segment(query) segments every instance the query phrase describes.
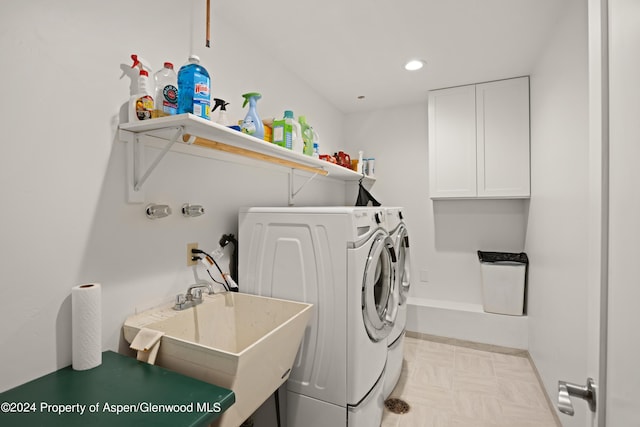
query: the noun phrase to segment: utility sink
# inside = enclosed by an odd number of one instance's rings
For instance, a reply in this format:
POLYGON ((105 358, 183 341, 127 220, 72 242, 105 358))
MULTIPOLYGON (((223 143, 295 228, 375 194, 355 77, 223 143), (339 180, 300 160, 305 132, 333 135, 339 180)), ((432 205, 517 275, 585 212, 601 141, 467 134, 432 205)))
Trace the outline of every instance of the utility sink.
POLYGON ((142 327, 166 333, 161 340, 156 364, 175 371, 231 390, 235 393, 236 402, 212 425, 226 427, 236 427, 243 423, 288 377, 311 314, 312 304, 302 303, 247 294, 230 292, 213 295, 204 295, 202 304, 177 312, 171 305, 154 309, 129 317, 123 327, 125 340, 130 343, 142 327))

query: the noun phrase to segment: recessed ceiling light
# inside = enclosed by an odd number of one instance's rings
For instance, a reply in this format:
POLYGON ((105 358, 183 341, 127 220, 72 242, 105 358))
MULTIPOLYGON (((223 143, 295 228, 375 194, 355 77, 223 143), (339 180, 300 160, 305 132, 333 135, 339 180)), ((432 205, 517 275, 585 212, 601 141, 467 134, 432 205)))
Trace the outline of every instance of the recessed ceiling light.
POLYGON ((422 60, 410 60, 405 64, 404 68, 409 71, 415 71, 421 69, 425 64, 426 63, 422 60))

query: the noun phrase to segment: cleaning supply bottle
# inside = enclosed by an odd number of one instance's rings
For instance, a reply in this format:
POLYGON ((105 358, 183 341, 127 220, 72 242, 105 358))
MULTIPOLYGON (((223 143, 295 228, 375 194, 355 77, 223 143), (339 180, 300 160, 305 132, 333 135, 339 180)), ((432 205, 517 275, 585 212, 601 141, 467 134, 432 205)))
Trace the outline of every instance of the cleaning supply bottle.
POLYGON ((285 110, 283 119, 273 121, 273 143, 282 147, 301 153, 303 149, 303 142, 301 136, 300 126, 298 122, 295 121, 293 111, 289 110, 285 110))
POLYGON ((155 101, 154 117, 159 117, 177 114, 178 106, 178 89, 177 76, 171 62, 165 62, 164 67, 154 74, 155 90, 154 103, 155 101))
POLYGON ((311 129, 313 136, 313 157, 317 157, 319 156, 319 149, 320 139, 319 135, 315 129, 314 130, 312 126, 311 129), (317 152, 317 156, 316 155, 317 152))
POLYGON ((293 112, 288 120, 291 120, 292 130, 292 143, 291 147, 292 151, 300 154, 304 154, 304 142, 300 123, 293 118, 293 112))
POLYGON ((292 130, 293 112, 289 110, 285 110, 283 119, 275 120, 273 121, 272 130, 272 142, 277 145, 286 148, 291 149, 292 145, 292 130))
POLYGON ((151 119, 154 110, 153 89, 149 80, 149 75, 150 69, 147 61, 135 54, 131 54, 133 62, 132 68, 139 68, 138 85, 137 90, 131 95, 129 103, 129 122, 131 123, 142 120, 151 119))
POLYGON ((206 69, 200 65, 199 57, 195 55, 191 55, 188 60, 188 63, 181 67, 178 73, 178 114, 187 113, 191 113, 195 115, 206 119, 210 119, 210 76, 206 69))
POLYGON ((304 146, 303 149, 303 154, 310 156, 314 155, 313 154, 313 130, 310 125, 306 121, 306 116, 299 116, 298 121, 300 125, 301 130, 301 134, 304 146))
POLYGON ((215 104, 212 110, 212 113, 220 107, 217 117, 215 122, 224 126, 232 126, 227 115, 226 106, 230 104, 219 98, 214 98, 214 102, 215 104))
POLYGON ((262 97, 260 93, 252 92, 241 95, 245 98, 243 105, 244 108, 248 102, 249 104, 249 110, 241 126, 242 132, 260 139, 264 139, 264 127, 262 122, 257 113, 256 106, 258 100, 262 97))
POLYGON ((358 151, 358 157, 357 170, 356 168, 357 173, 363 173, 364 175, 363 164, 364 159, 363 156, 363 151, 358 151))

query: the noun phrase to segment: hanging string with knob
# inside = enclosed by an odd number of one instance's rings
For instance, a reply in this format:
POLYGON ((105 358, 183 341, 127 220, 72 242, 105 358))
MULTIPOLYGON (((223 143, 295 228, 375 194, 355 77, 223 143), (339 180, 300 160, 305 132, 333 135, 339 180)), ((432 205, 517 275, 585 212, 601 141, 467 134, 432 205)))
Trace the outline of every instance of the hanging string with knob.
POLYGON ((210 28, 211 24, 210 13, 210 4, 211 0, 206 0, 206 47, 210 49, 210 28))

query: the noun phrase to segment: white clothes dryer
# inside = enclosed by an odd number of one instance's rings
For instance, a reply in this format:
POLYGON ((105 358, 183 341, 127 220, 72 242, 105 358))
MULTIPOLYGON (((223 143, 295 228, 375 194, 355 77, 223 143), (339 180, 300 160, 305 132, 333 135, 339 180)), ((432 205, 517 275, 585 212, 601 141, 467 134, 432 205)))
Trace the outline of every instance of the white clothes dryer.
POLYGON ((395 287, 397 294, 398 311, 396 321, 392 330, 387 339, 388 345, 388 355, 383 392, 384 399, 388 398, 398 382, 401 373, 403 360, 403 351, 407 312, 407 299, 410 287, 410 275, 411 271, 409 244, 409 237, 403 214, 403 207, 385 207, 385 216, 387 228, 394 245, 397 260, 395 272, 395 287))
POLYGON ((383 213, 381 208, 353 207, 317 207, 309 208, 250 208, 241 210, 239 216, 239 287, 242 292, 312 303, 314 310, 287 384, 287 427, 331 427, 335 426, 364 427, 380 425, 384 402, 382 391, 387 354, 387 338, 393 327, 397 310, 393 296, 395 253, 391 239, 383 226, 383 213))

